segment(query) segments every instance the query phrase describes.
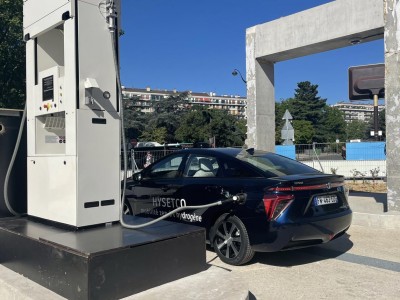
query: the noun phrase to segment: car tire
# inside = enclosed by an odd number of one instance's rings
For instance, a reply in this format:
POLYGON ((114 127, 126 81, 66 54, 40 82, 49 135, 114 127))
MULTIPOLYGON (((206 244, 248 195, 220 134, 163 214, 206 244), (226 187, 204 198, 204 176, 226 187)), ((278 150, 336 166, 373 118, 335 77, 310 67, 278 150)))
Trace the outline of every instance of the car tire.
POLYGON ((133 215, 132 210, 130 206, 127 202, 127 201, 128 200, 124 201, 123 206, 123 214, 126 215, 132 215, 132 213, 133 215))
POLYGON ((238 217, 234 216, 224 215, 217 219, 213 228, 212 236, 213 236, 212 244, 215 251, 221 260, 227 264, 236 265, 241 265, 250 261, 253 257, 255 253, 250 244, 247 231, 243 223, 238 217))

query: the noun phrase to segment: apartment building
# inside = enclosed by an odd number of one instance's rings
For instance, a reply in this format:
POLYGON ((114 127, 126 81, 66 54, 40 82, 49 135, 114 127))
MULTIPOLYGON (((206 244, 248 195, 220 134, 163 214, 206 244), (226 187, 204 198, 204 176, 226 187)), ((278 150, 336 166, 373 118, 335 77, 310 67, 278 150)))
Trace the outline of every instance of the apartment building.
MULTIPOLYGON (((374 117, 374 108, 373 104, 358 103, 348 102, 339 102, 331 106, 336 108, 344 112, 344 117, 346 122, 350 122, 353 120, 359 120, 367 122, 374 117)), ((385 105, 378 105, 378 110, 379 112, 385 109, 385 105)))
POLYGON ((227 110, 230 114, 240 118, 245 118, 245 112, 247 101, 245 97, 230 95, 216 95, 216 93, 207 93, 187 91, 167 90, 154 90, 149 87, 144 89, 123 87, 123 91, 122 91, 124 99, 136 99, 131 105, 143 112, 148 113, 153 111, 152 101, 161 101, 171 96, 180 94, 184 92, 188 93, 187 99, 189 105, 200 105, 212 109, 222 109, 227 110))

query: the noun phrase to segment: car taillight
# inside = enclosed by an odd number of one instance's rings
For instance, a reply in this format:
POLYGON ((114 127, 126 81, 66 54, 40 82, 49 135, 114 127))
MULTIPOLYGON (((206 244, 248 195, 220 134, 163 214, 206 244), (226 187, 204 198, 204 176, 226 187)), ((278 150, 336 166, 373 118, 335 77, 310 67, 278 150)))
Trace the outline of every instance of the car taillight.
POLYGON ((334 182, 332 183, 328 183, 312 185, 292 186, 281 186, 275 187, 268 189, 268 191, 275 192, 286 192, 299 191, 310 190, 323 189, 327 189, 336 188, 344 186, 344 182, 334 182))
POLYGON ((265 210, 268 220, 274 220, 282 214, 287 208, 294 199, 294 195, 290 194, 265 194, 263 199, 265 210))

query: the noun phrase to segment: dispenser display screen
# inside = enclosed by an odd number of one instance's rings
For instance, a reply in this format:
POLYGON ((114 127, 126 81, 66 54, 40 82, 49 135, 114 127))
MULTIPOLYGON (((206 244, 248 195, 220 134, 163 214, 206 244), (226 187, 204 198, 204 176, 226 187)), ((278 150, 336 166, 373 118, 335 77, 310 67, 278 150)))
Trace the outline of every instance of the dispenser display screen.
POLYGON ((54 79, 53 75, 52 75, 42 79, 42 101, 53 100, 54 98, 54 79))

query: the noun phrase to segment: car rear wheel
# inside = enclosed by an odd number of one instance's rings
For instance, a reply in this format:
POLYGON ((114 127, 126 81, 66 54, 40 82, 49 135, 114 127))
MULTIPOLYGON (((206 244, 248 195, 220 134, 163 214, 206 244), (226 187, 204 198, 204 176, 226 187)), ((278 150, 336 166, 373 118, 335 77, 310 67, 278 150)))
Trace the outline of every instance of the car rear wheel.
POLYGON ((255 253, 251 248, 247 231, 241 220, 235 216, 228 216, 224 215, 219 218, 214 225, 213 240, 213 247, 219 257, 223 262, 233 265, 241 265, 246 263, 252 259, 255 253))

